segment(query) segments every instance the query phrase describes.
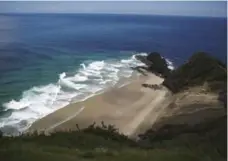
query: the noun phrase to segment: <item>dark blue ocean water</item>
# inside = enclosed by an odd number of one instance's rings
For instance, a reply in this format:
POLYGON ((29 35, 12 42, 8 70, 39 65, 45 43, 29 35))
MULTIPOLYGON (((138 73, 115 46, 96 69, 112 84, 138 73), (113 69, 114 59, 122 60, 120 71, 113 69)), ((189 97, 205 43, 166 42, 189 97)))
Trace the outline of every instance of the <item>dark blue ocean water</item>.
MULTIPOLYGON (((33 121, 42 116, 55 110, 53 105, 58 96, 59 104, 64 103, 63 95, 79 93, 85 89, 83 97, 87 91, 83 85, 91 83, 91 80, 99 82, 101 76, 101 81, 114 83, 117 82, 122 73, 116 70, 124 71, 121 75, 125 76, 130 73, 127 69, 130 65, 138 63, 131 56, 137 53, 156 51, 173 62, 175 66, 179 65, 195 52, 200 51, 205 51, 226 62, 226 35, 227 23, 225 18, 181 17, 168 16, 128 15, 93 14, 3 14, 0 17, 0 118, 0 128, 9 124, 4 123, 8 121, 10 125, 21 124, 25 124, 27 118, 33 121), (64 93, 59 94, 63 87, 69 88, 64 93), (113 71, 117 72, 109 77, 105 77, 113 71), (64 73, 62 81, 59 77, 59 74, 64 73), (106 74, 103 72, 110 67, 106 74), (95 73, 100 71, 104 73, 95 73), (60 82, 60 86, 56 85, 60 82), (78 92, 71 92, 75 90, 78 92)), ((92 82, 93 87, 96 88, 96 83, 92 82)), ((18 125, 21 129, 25 125, 18 125)), ((75 97, 73 94, 69 99, 75 97)))

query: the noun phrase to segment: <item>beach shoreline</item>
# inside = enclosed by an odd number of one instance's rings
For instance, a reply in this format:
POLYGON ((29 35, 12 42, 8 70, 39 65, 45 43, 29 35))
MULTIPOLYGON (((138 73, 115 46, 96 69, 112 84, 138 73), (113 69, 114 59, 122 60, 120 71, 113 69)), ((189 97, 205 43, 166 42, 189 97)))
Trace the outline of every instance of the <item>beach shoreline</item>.
MULTIPOLYGON (((147 73, 148 76, 142 75, 135 77, 130 78, 131 81, 119 87, 116 86, 96 95, 93 96, 83 101, 70 104, 34 122, 28 130, 28 132, 37 131, 44 131, 45 133, 49 133, 54 131, 69 130, 73 130, 79 127, 84 128, 94 123, 99 124, 103 122, 106 124, 111 124, 118 128, 121 133, 128 135, 132 135, 151 112, 163 102, 168 91, 167 89, 163 88, 159 90, 155 90, 150 88, 146 88, 141 85, 144 83, 161 85, 163 79, 151 73, 147 73)), ((158 111, 157 112, 153 112, 155 115, 158 111)))

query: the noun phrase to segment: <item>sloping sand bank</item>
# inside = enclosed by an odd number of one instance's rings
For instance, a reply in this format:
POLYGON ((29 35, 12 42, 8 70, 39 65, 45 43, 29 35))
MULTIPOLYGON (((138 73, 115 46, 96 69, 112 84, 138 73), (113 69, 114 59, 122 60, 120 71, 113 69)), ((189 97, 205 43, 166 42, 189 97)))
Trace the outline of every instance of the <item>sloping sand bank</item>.
POLYGON ((34 123, 29 130, 33 131, 34 130, 45 130, 45 132, 50 132, 56 130, 62 130, 75 129, 77 123, 81 129, 95 122, 99 125, 103 120, 105 124, 110 124, 114 125, 123 133, 127 135, 133 135, 137 131, 138 127, 150 117, 150 125, 154 122, 163 109, 159 107, 164 101, 168 94, 168 90, 162 87, 161 89, 156 89, 146 88, 142 86, 143 83, 154 84, 158 84, 162 83, 163 79, 152 74, 148 74, 148 76, 142 76, 132 81, 133 82, 120 88, 113 88, 103 93, 90 98, 82 102, 71 104, 41 119, 34 123))

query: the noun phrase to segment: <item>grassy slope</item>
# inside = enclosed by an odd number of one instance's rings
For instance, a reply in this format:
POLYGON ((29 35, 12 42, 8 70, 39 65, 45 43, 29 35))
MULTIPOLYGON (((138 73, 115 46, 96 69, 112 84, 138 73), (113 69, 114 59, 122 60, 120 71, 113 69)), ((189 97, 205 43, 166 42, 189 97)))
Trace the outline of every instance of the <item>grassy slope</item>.
POLYGON ((163 83, 166 86, 172 91, 175 93, 190 87, 203 85, 206 81, 207 82, 209 86, 211 91, 221 90, 222 89, 226 89, 227 75, 227 71, 226 66, 216 59, 203 52, 198 52, 200 53, 193 54, 186 63, 182 65, 173 71, 171 73, 168 78, 165 79, 163 83))
POLYGON ((180 126, 173 126, 165 127, 159 131, 153 132, 149 131, 145 133, 143 138, 136 142, 120 134, 111 128, 108 129, 92 127, 81 131, 59 132, 53 134, 49 136, 40 135, 24 136, 12 138, 4 137, 0 139, 0 160, 3 161, 41 161, 48 161, 52 160, 56 161, 87 160, 94 160, 105 161, 109 160, 126 161, 146 160, 159 161, 195 161, 199 160, 206 161, 210 161, 217 160, 215 161, 225 160, 226 156, 226 116, 211 122, 201 124, 194 127, 180 126))

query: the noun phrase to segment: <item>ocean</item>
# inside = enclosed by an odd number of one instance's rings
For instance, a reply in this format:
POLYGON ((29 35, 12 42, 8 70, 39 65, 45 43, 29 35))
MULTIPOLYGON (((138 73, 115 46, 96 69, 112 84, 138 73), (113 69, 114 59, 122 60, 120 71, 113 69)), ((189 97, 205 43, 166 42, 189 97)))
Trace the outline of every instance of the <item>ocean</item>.
POLYGON ((227 30, 227 23, 225 18, 192 17, 170 16, 136 15, 92 14, 0 14, 0 129, 4 132, 21 132, 29 128, 34 121, 65 106, 70 103, 83 100, 97 93, 117 84, 121 79, 130 77, 133 73, 130 67, 142 64, 134 58, 135 54, 145 54, 155 51, 161 53, 169 63, 170 68, 176 67, 183 63, 194 53, 200 51, 205 51, 226 63, 226 54, 227 44, 226 40, 227 30))

